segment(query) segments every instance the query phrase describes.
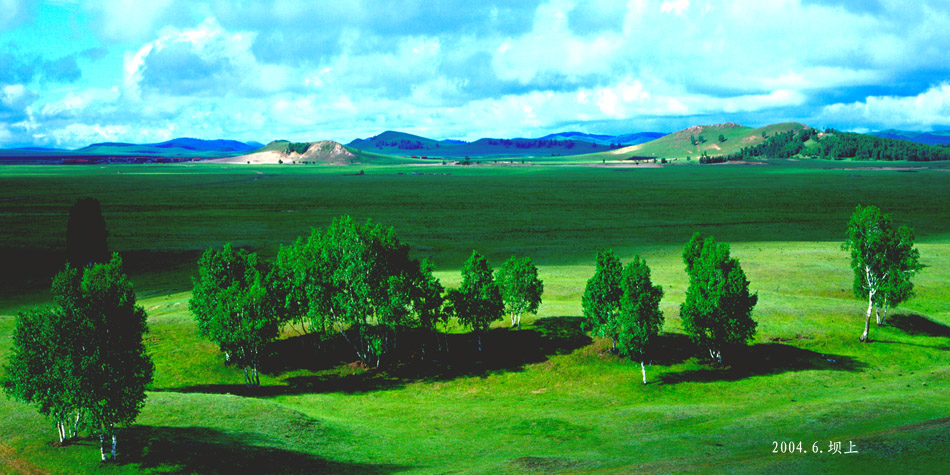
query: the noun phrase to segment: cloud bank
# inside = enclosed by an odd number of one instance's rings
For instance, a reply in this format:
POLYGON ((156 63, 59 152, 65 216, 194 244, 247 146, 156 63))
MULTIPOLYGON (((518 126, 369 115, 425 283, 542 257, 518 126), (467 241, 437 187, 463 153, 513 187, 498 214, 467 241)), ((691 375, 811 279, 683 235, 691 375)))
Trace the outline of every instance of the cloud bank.
POLYGON ((950 15, 940 2, 800 0, 758 1, 641 0, 445 2, 407 0, 388 2, 248 1, 244 2, 163 0, 145 3, 122 0, 41 3, 0 0, 0 121, 0 146, 33 145, 76 147, 101 140, 156 141, 181 136, 269 141, 276 138, 347 141, 393 128, 440 138, 474 139, 484 136, 534 136, 567 129, 598 133, 626 133, 649 130, 670 131, 696 124, 731 121, 754 125, 791 120, 844 129, 930 129, 950 126, 950 15))

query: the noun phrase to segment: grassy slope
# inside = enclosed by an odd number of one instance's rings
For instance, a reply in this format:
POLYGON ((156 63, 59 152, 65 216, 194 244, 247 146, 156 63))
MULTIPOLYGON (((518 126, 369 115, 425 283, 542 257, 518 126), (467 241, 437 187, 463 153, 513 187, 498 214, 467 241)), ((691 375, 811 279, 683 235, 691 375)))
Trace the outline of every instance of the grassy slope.
POLYGON ((707 126, 696 126, 676 132, 647 143, 617 150, 614 155, 628 156, 632 155, 641 156, 655 156, 659 158, 675 158, 682 160, 688 157, 696 159, 704 152, 711 156, 730 154, 738 151, 744 147, 758 144, 765 140, 762 136, 763 131, 767 136, 805 127, 801 124, 795 123, 781 123, 755 129, 734 124, 722 124, 707 126), (693 146, 690 136, 697 138, 703 136, 707 141, 693 146), (718 138, 721 133, 724 137, 726 142, 719 142, 718 138))
MULTIPOLYGON (((0 205, 4 248, 56 249, 72 196, 100 190, 113 247, 157 270, 129 269, 150 319, 149 347, 157 366, 154 390, 137 424, 121 434, 124 463, 108 471, 230 472, 239 469, 342 472, 447 471, 516 473, 553 470, 760 471, 772 468, 805 472, 828 471, 934 469, 950 445, 946 421, 915 425, 947 416, 950 294, 946 285, 950 263, 950 207, 943 200, 950 176, 944 171, 833 170, 835 162, 784 162, 768 167, 679 167, 633 170, 573 168, 451 168, 450 176, 412 176, 418 168, 372 167, 363 178, 350 176, 352 169, 325 167, 112 167, 80 170, 67 167, 20 167, 1 170, 0 205), (521 334, 498 328, 489 336, 486 356, 470 353, 472 342, 459 335, 452 350, 473 361, 445 374, 430 368, 384 374, 290 360, 263 378, 270 390, 262 399, 234 396, 240 377, 235 369, 223 367, 213 346, 197 339, 187 308, 187 279, 199 248, 228 239, 268 251, 343 211, 391 224, 417 251, 434 259, 443 283, 456 285, 458 265, 473 246, 487 251, 495 266, 512 253, 524 252, 541 264, 546 293, 538 319, 521 334), (676 310, 687 284, 678 253, 691 232, 698 229, 730 242, 760 297, 756 343, 731 371, 711 370, 696 360, 680 334, 676 310), (617 247, 626 262, 635 251, 645 255, 665 293, 665 352, 647 372, 653 384, 640 386, 638 364, 619 361, 575 331, 575 317, 594 252, 602 246, 617 247), (869 198, 917 229, 925 270, 916 281, 919 296, 897 312, 893 326, 871 329, 875 344, 859 345, 861 303, 851 297, 847 257, 837 246, 850 209, 869 198), (859 455, 772 455, 772 441, 855 442, 859 455)), ((49 446, 53 428, 30 408, 0 398, 0 458, 14 453, 17 461, 62 474, 99 470, 92 440, 64 449, 49 446)), ((4 295, 0 314, 8 315, 20 304, 44 300, 40 284, 20 284, 16 296, 4 295)), ((0 317, 0 336, 12 331, 12 317, 0 317)), ((7 353, 10 339, 0 339, 0 358, 7 353)))

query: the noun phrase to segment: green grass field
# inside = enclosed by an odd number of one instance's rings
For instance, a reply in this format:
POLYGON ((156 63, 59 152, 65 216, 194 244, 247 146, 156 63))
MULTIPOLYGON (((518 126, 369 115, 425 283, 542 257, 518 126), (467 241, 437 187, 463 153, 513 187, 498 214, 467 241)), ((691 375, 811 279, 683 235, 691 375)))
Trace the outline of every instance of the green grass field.
POLYGON ((16 311, 49 301, 48 280, 63 260, 67 214, 76 197, 95 196, 103 205, 111 249, 121 252, 152 330, 146 341, 157 369, 147 404, 135 424, 119 432, 119 463, 101 468, 95 440, 55 447, 55 428, 31 407, 0 397, 0 473, 360 473, 739 472, 939 472, 950 449, 950 212, 950 174, 943 165, 897 170, 922 164, 775 160, 768 165, 686 165, 622 168, 579 166, 366 166, 361 177, 355 168, 306 166, 190 165, 81 167, 15 166, 0 168, 0 359, 6 360, 16 311), (539 265, 546 292, 539 314, 518 333, 499 321, 486 338, 486 351, 477 354, 472 337, 455 329, 449 340, 452 352, 435 363, 406 359, 385 372, 357 367, 345 349, 312 353, 292 329, 274 347, 258 393, 246 393, 238 369, 224 366, 215 346, 199 339, 186 305, 199 252, 227 241, 273 256, 278 247, 343 213, 393 226, 419 257, 431 258, 444 285, 458 285, 458 268, 474 247, 486 254, 495 268, 511 254, 527 254, 539 265), (752 317, 760 323, 753 345, 730 356, 730 368, 710 368, 683 335, 677 313, 688 281, 679 254, 694 230, 730 243, 760 299, 752 317), (666 293, 661 305, 667 317, 658 352, 647 371, 650 385, 640 384, 640 364, 619 359, 579 330, 580 300, 598 249, 613 247, 624 261, 643 254, 666 293), (916 230, 924 270, 914 279, 918 296, 893 312, 887 327, 872 327, 870 344, 860 344, 864 305, 852 296, 847 253, 840 249, 848 217, 858 203, 875 204, 916 230), (792 441, 825 453, 773 453, 773 442, 792 441), (857 450, 854 454, 829 454, 832 441, 857 450))

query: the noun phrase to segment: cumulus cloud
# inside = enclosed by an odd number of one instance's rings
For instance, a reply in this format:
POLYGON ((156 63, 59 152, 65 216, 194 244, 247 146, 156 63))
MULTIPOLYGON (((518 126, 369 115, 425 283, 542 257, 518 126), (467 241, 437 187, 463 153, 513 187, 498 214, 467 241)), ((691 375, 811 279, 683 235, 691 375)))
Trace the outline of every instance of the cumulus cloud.
POLYGON ((914 96, 871 96, 860 102, 834 104, 823 107, 817 118, 825 123, 855 129, 855 125, 847 124, 866 124, 878 127, 895 128, 905 128, 929 130, 933 127, 950 125, 950 83, 944 82, 914 96))
MULTIPOLYGON (((171 134, 268 140, 277 137, 299 140, 333 138, 344 141, 394 128, 435 136, 466 138, 544 134, 568 126, 592 132, 623 133, 647 128, 669 131, 697 123, 729 120, 758 126, 770 121, 796 120, 846 128, 923 127, 947 122, 946 81, 950 67, 950 12, 935 0, 906 3, 888 1, 814 0, 693 2, 685 0, 548 0, 485 2, 425 2, 420 0, 323 2, 297 1, 158 0, 153 2, 83 1, 75 19, 97 38, 71 51, 35 45, 0 44, 0 88, 4 91, 0 129, 7 131, 0 143, 37 137, 63 144, 91 138, 154 141, 171 134)), ((32 2, 0 0, 0 26, 29 23, 32 2)), ((68 32, 55 32, 57 45, 69 44, 68 32)))

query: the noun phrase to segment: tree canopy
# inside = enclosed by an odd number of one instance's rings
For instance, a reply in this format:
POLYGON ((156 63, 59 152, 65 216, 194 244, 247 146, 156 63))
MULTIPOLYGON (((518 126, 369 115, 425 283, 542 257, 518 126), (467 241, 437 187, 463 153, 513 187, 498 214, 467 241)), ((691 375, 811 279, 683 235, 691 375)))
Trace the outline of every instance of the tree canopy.
POLYGON ((224 353, 226 362, 236 364, 244 368, 245 384, 249 387, 259 387, 259 366, 265 346, 277 337, 279 328, 278 307, 280 300, 271 275, 270 266, 258 260, 257 255, 240 249, 234 250, 230 244, 226 244, 219 250, 209 247, 198 261, 198 276, 193 278, 193 293, 188 305, 195 318, 199 334, 217 344, 224 353))
POLYGON ((491 323, 502 318, 504 311, 504 303, 498 286, 493 277, 493 272, 486 258, 474 249, 472 253, 463 265, 461 272, 462 281, 459 289, 453 289, 449 291, 447 298, 454 313, 461 323, 473 329, 478 339, 479 351, 482 347, 481 333, 488 329, 491 323))
POLYGON ((115 425, 132 423, 145 402, 145 387, 152 379, 154 368, 144 346, 143 337, 147 330, 145 309, 137 305, 132 286, 123 272, 121 258, 115 253, 107 264, 95 264, 83 270, 67 265, 53 280, 52 291, 56 307, 45 310, 22 313, 17 318, 13 349, 3 381, 4 390, 17 399, 39 405, 39 412, 55 418, 61 441, 85 428, 99 435, 102 461, 109 459, 104 446, 107 437, 112 439, 111 459, 116 455, 115 425))
POLYGON ((713 237, 704 238, 700 233, 695 233, 684 249, 683 257, 689 279, 685 302, 680 306, 680 314, 684 330, 694 343, 706 349, 713 360, 721 364, 723 360, 722 352, 726 346, 746 343, 754 335, 757 324, 751 317, 751 312, 757 301, 757 294, 749 294, 749 283, 737 259, 731 257, 728 244, 716 242, 713 237))
POLYGON ((859 204, 849 220, 846 240, 842 247, 850 252, 851 258, 850 264, 854 273, 852 289, 855 297, 868 300, 868 306, 865 316, 865 328, 859 339, 863 342, 869 341, 870 320, 874 305, 896 305, 910 297, 913 288, 910 278, 921 269, 918 250, 914 248, 914 232, 906 226, 896 226, 890 216, 875 206, 863 207, 859 204))
POLYGON ((517 257, 513 256, 504 262, 497 272, 497 281, 505 307, 505 311, 511 316, 511 325, 521 328, 521 318, 524 313, 537 313, 540 304, 543 291, 543 283, 538 277, 538 270, 529 257, 517 257))
POLYGON ((277 267, 288 283, 283 312, 286 319, 306 324, 311 332, 321 333, 336 331, 348 339, 363 363, 380 365, 383 356, 394 346, 401 330, 421 325, 431 329, 444 318, 442 312, 442 287, 432 274, 432 265, 409 258, 409 247, 397 238, 393 229, 368 221, 363 224, 356 223, 347 215, 334 220, 325 230, 315 228, 307 239, 300 238, 294 245, 280 248, 277 267))
POLYGON ((621 272, 621 288, 620 311, 617 315, 616 322, 611 325, 617 341, 617 348, 620 354, 640 361, 644 384, 647 384, 644 360, 647 356, 650 343, 658 335, 663 323, 663 313, 658 307, 664 291, 660 285, 653 285, 650 276, 650 269, 645 261, 638 254, 621 272))
POLYGON ((587 282, 582 299, 582 304, 585 320, 583 324, 585 331, 589 331, 598 336, 610 336, 609 331, 610 323, 614 321, 620 310, 620 299, 622 294, 621 281, 622 264, 613 250, 605 250, 598 253, 596 262, 594 275, 587 282))
POLYGON ((75 267, 82 267, 89 266, 94 263, 103 263, 109 260, 107 241, 108 234, 99 201, 88 197, 77 200, 70 210, 67 226, 66 244, 68 261, 75 267))

